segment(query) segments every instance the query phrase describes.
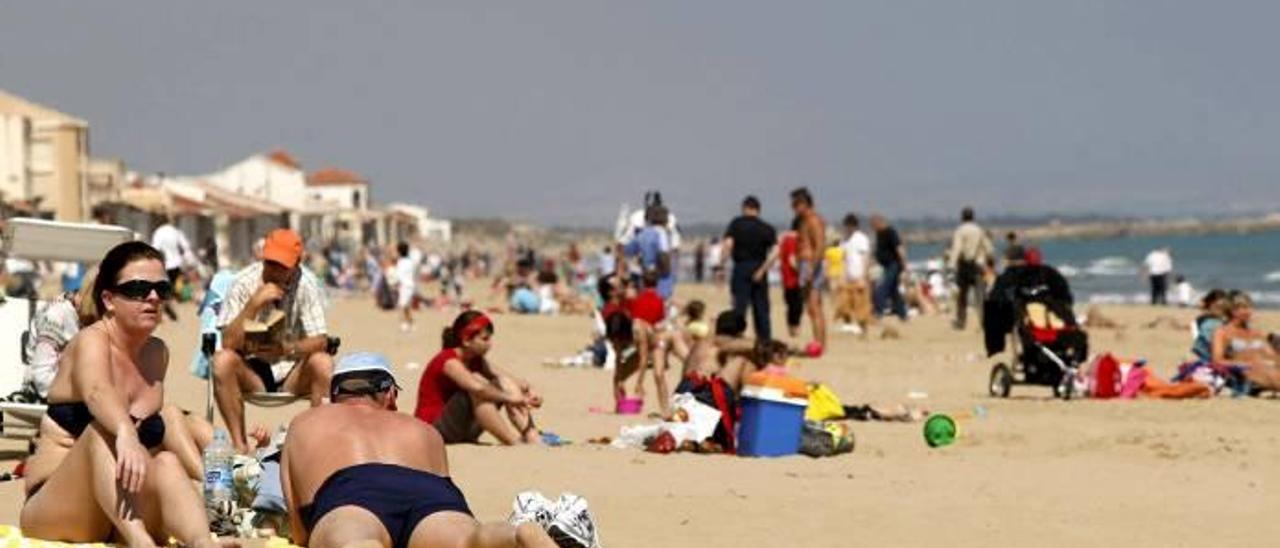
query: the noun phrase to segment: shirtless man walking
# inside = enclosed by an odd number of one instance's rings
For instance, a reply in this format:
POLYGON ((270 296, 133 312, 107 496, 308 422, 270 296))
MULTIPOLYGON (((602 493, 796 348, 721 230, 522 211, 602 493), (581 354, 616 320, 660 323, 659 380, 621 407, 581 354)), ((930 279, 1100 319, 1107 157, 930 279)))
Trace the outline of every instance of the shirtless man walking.
POLYGON ((792 210, 800 221, 797 233, 797 258, 799 267, 801 290, 813 331, 814 339, 807 350, 810 355, 817 356, 822 354, 827 343, 825 318, 822 309, 822 297, 820 292, 816 290, 819 282, 824 279, 824 267, 823 260, 825 248, 826 221, 819 215, 814 207, 813 198, 807 187, 799 187, 790 193, 792 210))
MULTIPOLYGON (((557 546, 535 520, 515 526, 505 523, 479 523, 472 515, 463 495, 450 478, 444 443, 436 429, 410 415, 396 413, 396 400, 399 390, 385 357, 370 352, 345 355, 335 369, 330 388, 331 405, 316 406, 296 417, 290 425, 282 453, 282 485, 288 504, 293 542, 311 547, 362 546, 406 547, 449 546, 486 547, 557 546)), ((594 525, 586 529, 594 536, 594 525)))

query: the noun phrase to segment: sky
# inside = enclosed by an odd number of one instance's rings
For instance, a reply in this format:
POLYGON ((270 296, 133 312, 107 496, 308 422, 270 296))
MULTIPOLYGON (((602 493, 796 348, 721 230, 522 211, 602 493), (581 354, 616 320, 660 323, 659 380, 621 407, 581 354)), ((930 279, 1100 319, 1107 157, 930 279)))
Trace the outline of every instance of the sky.
POLYGON ((1280 73, 1274 69, 1280 3, 1263 1, 904 0, 811 2, 703 1, 377 2, 287 1, 255 2, 24 2, 0 0, 0 88, 89 120, 93 155, 123 158, 133 170, 174 174, 206 174, 254 153, 284 147, 310 169, 339 165, 369 178, 374 201, 412 201, 451 217, 500 216, 551 224, 610 227, 621 202, 638 203, 647 189, 658 189, 682 222, 720 222, 734 214, 743 195, 758 194, 771 217, 784 214, 789 189, 806 184, 827 216, 876 211, 895 216, 953 215, 966 203, 990 213, 1094 212, 1133 215, 1215 214, 1280 210, 1280 73))

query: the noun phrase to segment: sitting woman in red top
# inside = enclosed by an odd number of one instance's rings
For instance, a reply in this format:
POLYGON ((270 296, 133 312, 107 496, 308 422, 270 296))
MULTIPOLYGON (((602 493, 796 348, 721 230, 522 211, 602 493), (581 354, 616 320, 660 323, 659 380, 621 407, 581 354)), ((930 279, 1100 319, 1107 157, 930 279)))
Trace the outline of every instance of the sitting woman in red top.
POLYGON ((531 410, 541 406, 541 397, 533 392, 528 382, 492 367, 486 359, 494 332, 492 321, 481 312, 469 310, 461 313, 443 333, 443 349, 430 360, 420 380, 415 416, 435 427, 446 443, 474 443, 483 432, 488 432, 504 444, 540 443, 540 434, 535 427, 531 410))

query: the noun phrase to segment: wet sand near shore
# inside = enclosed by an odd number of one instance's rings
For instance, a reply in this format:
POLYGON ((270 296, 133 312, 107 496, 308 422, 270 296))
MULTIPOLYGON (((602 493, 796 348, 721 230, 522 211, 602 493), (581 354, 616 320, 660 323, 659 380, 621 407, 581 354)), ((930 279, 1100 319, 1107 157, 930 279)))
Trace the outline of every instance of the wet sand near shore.
MULTIPOLYGON (((1280 505, 1280 399, 1215 399, 1204 401, 1057 401, 1046 387, 1016 387, 1010 400, 992 400, 985 391, 991 361, 983 355, 978 326, 957 333, 943 315, 919 318, 899 327, 900 340, 862 339, 833 331, 826 357, 802 361, 796 375, 828 382, 846 403, 911 403, 958 415, 983 405, 987 416, 960 420, 961 438, 952 446, 932 450, 923 443, 919 424, 852 423, 858 441, 855 453, 821 460, 802 456, 768 459, 683 454, 659 455, 587 444, 587 438, 617 435, 620 426, 644 420, 589 411, 612 406, 608 371, 552 368, 541 362, 577 352, 589 341, 588 318, 497 315, 493 362, 528 378, 546 398, 537 423, 574 443, 563 448, 450 446, 451 472, 481 520, 505 519, 516 492, 535 488, 553 497, 567 489, 588 498, 605 546, 989 546, 996 545, 1077 546, 1083 543, 1149 546, 1266 546, 1280 538, 1280 522, 1272 518, 1280 505), (928 394, 925 399, 907 399, 911 392, 928 394)), ((376 350, 391 357, 405 391, 398 400, 403 413, 412 411, 422 364, 439 348, 439 331, 454 312, 424 311, 413 334, 400 333, 397 313, 378 311, 369 298, 334 298, 329 316, 330 330, 343 339, 343 350, 376 350)), ((1123 330, 1092 330, 1091 349, 1150 360, 1157 373, 1167 377, 1188 352, 1189 331, 1164 327, 1149 330, 1140 325, 1164 314, 1190 321, 1193 311, 1139 307, 1104 307, 1105 314, 1130 327, 1123 330)), ((180 322, 164 324, 157 333, 169 343, 173 357, 167 381, 168 400, 196 413, 205 410, 205 384, 187 372, 197 342, 194 306, 179 307, 180 322)), ((22 500, 20 481, 0 484, 0 524, 16 524, 22 500)), ((680 286, 678 297, 705 299, 712 315, 727 305, 727 291, 709 286, 680 286)), ((275 426, 304 407, 298 403, 280 409, 249 408, 249 420, 275 426)), ((9 471, 25 451, 25 441, 5 440, 0 443, 0 466, 9 471)), ((1255 321, 1263 330, 1280 331, 1280 312, 1259 312, 1255 321)), ((781 299, 774 299, 775 326, 782 331, 781 299)))

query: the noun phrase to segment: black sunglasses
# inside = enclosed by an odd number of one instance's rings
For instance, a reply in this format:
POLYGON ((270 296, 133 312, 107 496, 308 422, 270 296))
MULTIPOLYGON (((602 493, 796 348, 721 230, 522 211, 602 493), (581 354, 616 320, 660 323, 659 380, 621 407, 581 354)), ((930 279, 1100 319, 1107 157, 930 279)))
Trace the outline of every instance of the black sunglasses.
POLYGON ((141 301, 146 300, 151 294, 154 291, 160 300, 167 300, 173 294, 173 288, 170 282, 166 280, 155 281, 143 280, 132 280, 115 285, 112 290, 125 298, 130 300, 141 301))

